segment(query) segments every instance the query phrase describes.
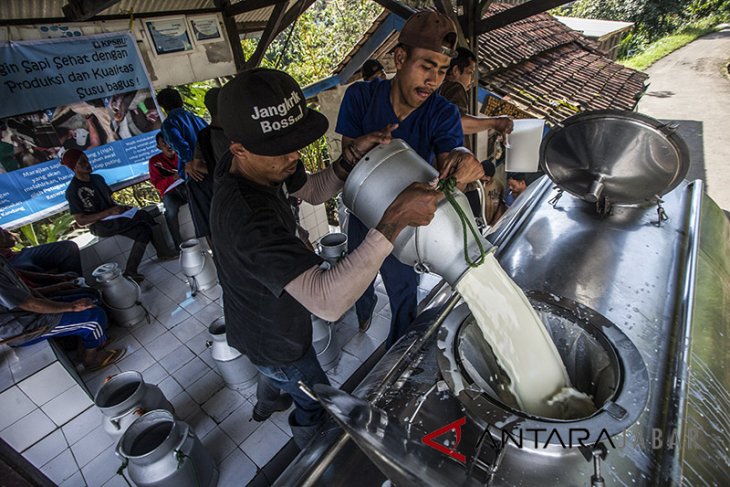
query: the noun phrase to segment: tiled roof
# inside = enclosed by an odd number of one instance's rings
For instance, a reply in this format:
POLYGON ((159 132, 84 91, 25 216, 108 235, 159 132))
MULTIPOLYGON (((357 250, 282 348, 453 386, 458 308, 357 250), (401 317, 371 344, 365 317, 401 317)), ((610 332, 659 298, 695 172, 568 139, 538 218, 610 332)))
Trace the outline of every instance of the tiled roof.
MULTIPOLYGON (((604 57, 593 43, 547 14, 540 14, 481 35, 479 41, 480 74, 484 84, 492 91, 507 98, 523 110, 544 118, 554 124, 580 111, 611 108, 629 110, 633 109, 643 89, 647 75, 623 66, 604 57)), ((491 15, 510 7, 502 4, 491 4, 486 15, 491 15)))

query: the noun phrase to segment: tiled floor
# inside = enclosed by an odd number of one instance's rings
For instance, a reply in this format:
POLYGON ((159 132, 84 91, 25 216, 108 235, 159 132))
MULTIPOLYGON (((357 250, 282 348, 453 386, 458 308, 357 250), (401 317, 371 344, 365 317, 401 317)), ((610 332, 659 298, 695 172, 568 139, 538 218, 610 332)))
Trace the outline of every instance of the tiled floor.
MULTIPOLYGON (((108 376, 129 370, 140 371, 146 382, 158 385, 173 405, 178 416, 193 427, 197 435, 213 456, 220 468, 220 486, 246 485, 292 437, 287 422, 288 411, 274 414, 267 422, 257 423, 250 420, 255 399, 255 385, 241 392, 226 388, 206 345, 208 325, 223 314, 220 286, 192 297, 177 261, 160 262, 150 259, 139 268, 146 277, 143 287, 142 301, 151 314, 151 321, 132 328, 112 327, 109 334, 115 339, 114 347, 126 346, 127 356, 117 364, 95 373, 81 373, 81 377, 93 396, 108 376)), ((48 405, 47 415, 53 420, 54 414, 64 427, 32 446, 25 456, 57 484, 65 486, 125 486, 124 480, 115 474, 121 462, 114 454, 114 442, 101 426, 101 413, 88 400, 71 410, 65 407, 64 395, 74 393, 77 385, 50 383, 44 393, 54 398, 48 405), (76 416, 69 421, 68 414, 76 416)), ((328 372, 331 383, 340 385, 371 355, 388 335, 390 311, 382 284, 377 280, 378 303, 373 323, 367 333, 358 333, 354 311, 350 310, 336 327, 336 336, 343 351, 339 364, 328 372)), ((21 426, 32 423, 37 427, 44 427, 44 422, 27 417, 16 422, 21 426)), ((427 278, 423 283, 428 289, 437 281, 427 278)))

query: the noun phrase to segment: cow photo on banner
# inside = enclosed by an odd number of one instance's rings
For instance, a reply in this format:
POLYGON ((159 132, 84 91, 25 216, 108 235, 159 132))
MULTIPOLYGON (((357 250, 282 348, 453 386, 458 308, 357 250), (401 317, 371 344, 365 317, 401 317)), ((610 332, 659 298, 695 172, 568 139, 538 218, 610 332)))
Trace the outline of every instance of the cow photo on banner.
POLYGON ((67 205, 63 194, 73 174, 58 164, 64 150, 73 148, 85 151, 96 172, 112 185, 134 180, 147 173, 147 160, 157 152, 155 136, 161 125, 161 116, 146 72, 133 37, 130 33, 115 33, 65 39, 13 42, 0 46, 0 145, 0 227, 15 227, 61 210, 67 205))

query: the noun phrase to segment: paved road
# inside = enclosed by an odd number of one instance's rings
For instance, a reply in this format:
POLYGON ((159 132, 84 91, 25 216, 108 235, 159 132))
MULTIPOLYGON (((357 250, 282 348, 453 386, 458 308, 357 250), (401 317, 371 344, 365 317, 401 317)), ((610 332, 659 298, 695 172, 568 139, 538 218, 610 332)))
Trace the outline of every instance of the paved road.
POLYGON ((680 123, 679 132, 688 144, 691 154, 691 162, 687 180, 703 179, 707 185, 706 189, 711 198, 724 210, 730 210, 730 78, 727 73, 730 60, 730 26, 726 26, 723 30, 700 38, 657 62, 645 71, 650 75, 649 88, 639 104, 639 111, 660 120, 674 120, 680 123))

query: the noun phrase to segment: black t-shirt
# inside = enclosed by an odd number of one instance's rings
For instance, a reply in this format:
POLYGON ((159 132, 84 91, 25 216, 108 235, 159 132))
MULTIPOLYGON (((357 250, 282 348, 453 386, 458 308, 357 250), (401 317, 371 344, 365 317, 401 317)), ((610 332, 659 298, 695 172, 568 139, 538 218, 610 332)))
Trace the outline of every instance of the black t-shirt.
POLYGON ((71 214, 77 214, 81 213, 88 214, 97 213, 106 210, 114 205, 111 188, 107 185, 103 177, 95 174, 91 174, 91 178, 89 182, 82 181, 74 176, 65 192, 65 196, 69 204, 69 209, 71 214))
POLYGON ((296 235, 296 224, 285 192, 296 192, 307 180, 303 164, 299 162, 295 173, 279 187, 266 187, 220 170, 230 167, 231 157, 230 153, 220 159, 210 217, 212 237, 216 243, 216 257, 223 294, 227 339, 229 344, 244 353, 253 363, 261 365, 284 365, 300 359, 311 345, 312 327, 309 311, 284 290, 285 286, 304 271, 321 263, 322 259, 306 247, 296 235))

